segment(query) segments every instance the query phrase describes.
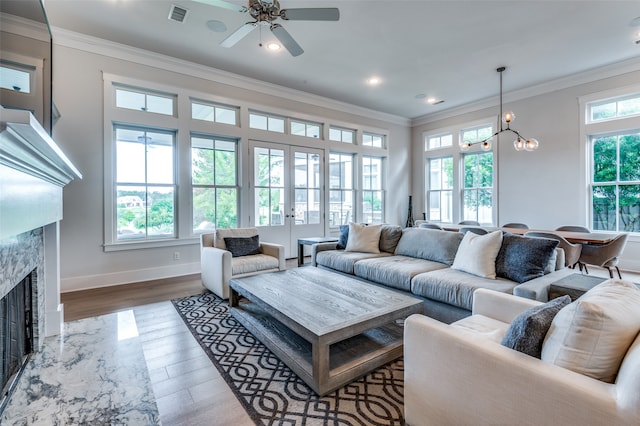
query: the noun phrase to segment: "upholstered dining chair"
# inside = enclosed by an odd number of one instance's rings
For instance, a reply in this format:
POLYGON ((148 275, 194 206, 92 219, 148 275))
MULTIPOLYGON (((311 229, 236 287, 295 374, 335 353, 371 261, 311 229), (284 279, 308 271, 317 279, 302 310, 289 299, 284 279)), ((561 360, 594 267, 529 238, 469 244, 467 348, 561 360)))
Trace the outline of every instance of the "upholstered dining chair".
POLYGON ((421 223, 419 226, 419 228, 436 229, 442 230, 443 228, 440 226, 436 224, 432 223, 421 223))
POLYGON ((463 233, 470 232, 480 235, 483 235, 488 233, 488 231, 483 228, 477 227, 468 226, 464 227, 460 227, 459 232, 463 233))
POLYGON ((555 229, 557 230, 556 231, 579 232, 589 233, 591 232, 588 228, 581 226, 569 225, 565 225, 567 226, 561 226, 555 229))
POLYGON ((523 223, 507 223, 501 226, 504 228, 508 228, 525 229, 529 229, 529 226, 523 223))
POLYGON ((588 272, 586 264, 607 268, 610 278, 613 278, 613 273, 612 268, 615 268, 618 274, 619 278, 621 278, 621 274, 618 266, 619 258, 626 245, 628 234, 622 233, 610 242, 605 244, 583 244, 580 257, 580 261, 583 265, 587 274, 588 272))
POLYGON ((467 225, 476 226, 480 226, 480 224, 478 221, 472 220, 464 220, 462 221, 457 224, 462 225, 467 225))
POLYGON ((565 253, 565 266, 568 267, 575 268, 576 263, 580 266, 580 270, 582 270, 582 266, 580 263, 580 255, 582 251, 582 244, 577 243, 575 244, 571 243, 561 236, 548 232, 530 231, 525 234, 526 237, 533 237, 553 239, 559 241, 558 247, 563 249, 565 253))

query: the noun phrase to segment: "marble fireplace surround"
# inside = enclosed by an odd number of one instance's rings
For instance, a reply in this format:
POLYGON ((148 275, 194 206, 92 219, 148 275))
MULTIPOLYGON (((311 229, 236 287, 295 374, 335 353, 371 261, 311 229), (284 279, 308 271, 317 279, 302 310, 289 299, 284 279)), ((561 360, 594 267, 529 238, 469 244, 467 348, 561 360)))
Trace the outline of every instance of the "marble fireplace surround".
POLYGON ((59 222, 62 218, 62 188, 74 179, 82 178, 81 174, 30 112, 0 108, 0 299, 35 269, 36 282, 34 288, 34 341, 36 350, 41 347, 45 336, 58 335, 64 318, 60 300, 59 251, 59 222))

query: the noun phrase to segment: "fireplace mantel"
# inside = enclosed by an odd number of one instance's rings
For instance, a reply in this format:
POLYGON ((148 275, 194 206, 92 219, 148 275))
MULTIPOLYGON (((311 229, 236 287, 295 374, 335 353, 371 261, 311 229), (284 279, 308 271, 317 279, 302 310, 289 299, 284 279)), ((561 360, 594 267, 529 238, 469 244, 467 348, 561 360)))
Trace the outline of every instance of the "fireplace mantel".
POLYGON ((74 179, 83 177, 80 173, 30 112, 21 110, 0 109, 0 239, 15 235, 62 220, 62 188, 74 179))

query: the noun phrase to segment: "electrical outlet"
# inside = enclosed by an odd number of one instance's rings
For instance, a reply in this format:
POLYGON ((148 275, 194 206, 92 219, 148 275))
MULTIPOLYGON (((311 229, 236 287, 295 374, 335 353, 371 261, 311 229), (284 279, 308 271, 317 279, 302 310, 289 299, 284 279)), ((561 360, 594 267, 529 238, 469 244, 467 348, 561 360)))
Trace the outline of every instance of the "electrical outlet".
POLYGON ((180 252, 176 252, 178 251, 174 252, 173 257, 174 260, 180 260, 180 252))

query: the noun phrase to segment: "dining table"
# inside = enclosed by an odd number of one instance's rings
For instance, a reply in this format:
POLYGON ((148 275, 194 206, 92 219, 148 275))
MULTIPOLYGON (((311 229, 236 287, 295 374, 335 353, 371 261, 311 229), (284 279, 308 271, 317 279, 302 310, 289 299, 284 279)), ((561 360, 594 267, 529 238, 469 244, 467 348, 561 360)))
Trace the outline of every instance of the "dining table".
MULTIPOLYGON (((613 232, 587 232, 563 231, 540 229, 527 229, 519 228, 495 227, 475 226, 478 228, 482 228, 488 231, 500 230, 514 234, 523 235, 529 232, 543 232, 555 234, 564 238, 571 243, 590 244, 607 244, 616 238, 620 234, 613 232)), ((451 231, 458 231, 463 227, 471 227, 467 225, 441 225, 443 229, 451 231)))

